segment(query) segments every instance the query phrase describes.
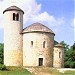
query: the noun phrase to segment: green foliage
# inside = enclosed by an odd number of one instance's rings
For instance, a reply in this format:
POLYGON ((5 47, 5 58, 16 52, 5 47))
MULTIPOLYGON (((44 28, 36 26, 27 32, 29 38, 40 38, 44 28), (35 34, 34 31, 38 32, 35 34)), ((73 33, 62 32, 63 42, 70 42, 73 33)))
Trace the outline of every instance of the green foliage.
POLYGON ((69 68, 75 68, 75 42, 73 46, 69 47, 69 45, 68 45, 63 41, 60 43, 63 45, 64 49, 64 67, 69 68))
POLYGON ((32 74, 27 70, 20 67, 5 67, 8 69, 3 71, 0 70, 0 75, 34 75, 32 74))
POLYGON ((75 44, 74 42, 73 49, 74 51, 75 49, 75 44))
POLYGON ((72 61, 75 61, 75 42, 74 45, 71 47, 72 51, 72 56, 71 54, 72 58, 72 61))
POLYGON ((4 71, 0 71, 0 75, 71 75, 75 75, 75 71, 69 71, 71 70, 67 71, 64 71, 64 73, 60 72, 57 70, 53 68, 47 67, 45 67, 41 68, 43 67, 38 68, 40 67, 34 68, 32 68, 34 72, 31 73, 23 67, 24 68, 12 67, 6 67, 10 70, 5 71, 4 69, 4 71), (37 74, 35 74, 35 73, 36 73, 37 74))
POLYGON ((0 43, 0 64, 3 64, 4 57, 3 53, 4 49, 4 44, 0 43))
POLYGON ((0 64, 0 70, 6 70, 6 66, 2 64, 0 64))

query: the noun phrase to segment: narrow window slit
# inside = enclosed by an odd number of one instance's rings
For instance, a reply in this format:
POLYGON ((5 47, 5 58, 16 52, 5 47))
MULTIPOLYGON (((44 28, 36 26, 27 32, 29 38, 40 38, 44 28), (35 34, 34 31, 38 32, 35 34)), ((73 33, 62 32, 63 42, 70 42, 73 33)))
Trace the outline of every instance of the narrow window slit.
POLYGON ((33 47, 33 41, 31 41, 31 47, 33 47))
POLYGON ((59 52, 59 58, 61 58, 61 52, 59 52))
POLYGON ((43 44, 43 48, 47 47, 46 46, 46 42, 44 40, 43 44))

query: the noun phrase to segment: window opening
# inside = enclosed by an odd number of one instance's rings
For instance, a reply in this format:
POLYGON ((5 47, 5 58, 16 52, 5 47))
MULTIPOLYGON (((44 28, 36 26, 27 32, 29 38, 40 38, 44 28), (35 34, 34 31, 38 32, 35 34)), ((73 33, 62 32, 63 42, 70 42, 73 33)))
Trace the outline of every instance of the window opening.
POLYGON ((33 41, 31 41, 31 47, 33 47, 33 41))
POLYGON ((15 20, 15 13, 13 13, 13 20, 15 20))
POLYGON ((43 48, 45 48, 46 44, 45 40, 43 43, 43 48))
POLYGON ((19 21, 19 14, 17 13, 18 14, 13 13, 13 20, 18 21, 19 21))
POLYGON ((59 59, 61 56, 61 52, 59 52, 59 59))
POLYGON ((16 21, 19 21, 19 14, 17 13, 16 17, 16 21))

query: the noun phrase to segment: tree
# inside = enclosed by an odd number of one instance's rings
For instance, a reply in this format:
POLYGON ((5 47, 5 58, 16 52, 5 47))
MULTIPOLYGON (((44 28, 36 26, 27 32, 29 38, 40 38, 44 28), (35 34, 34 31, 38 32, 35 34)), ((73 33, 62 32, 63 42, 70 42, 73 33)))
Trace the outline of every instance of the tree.
POLYGON ((67 45, 63 40, 62 42, 59 42, 63 45, 64 49, 64 67, 69 68, 75 68, 75 42, 74 45, 70 47, 71 46, 67 45))
POLYGON ((75 42, 71 48, 72 52, 71 57, 72 61, 71 62, 72 68, 75 68, 75 42))
POLYGON ((72 60, 75 61, 75 42, 71 48, 72 48, 72 60))
POLYGON ((0 43, 0 64, 3 64, 4 56, 3 54, 4 50, 4 44, 2 43, 0 43))

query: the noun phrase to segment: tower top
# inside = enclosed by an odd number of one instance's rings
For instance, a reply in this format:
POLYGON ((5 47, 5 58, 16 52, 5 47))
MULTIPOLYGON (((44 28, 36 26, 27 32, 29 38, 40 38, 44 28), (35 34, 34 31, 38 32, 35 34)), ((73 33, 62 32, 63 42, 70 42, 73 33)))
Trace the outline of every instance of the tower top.
POLYGON ((3 11, 3 15, 6 11, 14 11, 12 10, 22 11, 24 15, 24 11, 18 7, 16 6, 11 6, 9 7, 3 11))

